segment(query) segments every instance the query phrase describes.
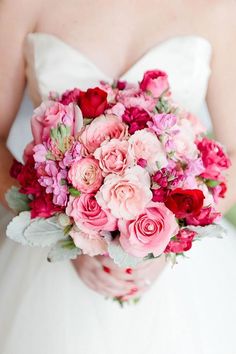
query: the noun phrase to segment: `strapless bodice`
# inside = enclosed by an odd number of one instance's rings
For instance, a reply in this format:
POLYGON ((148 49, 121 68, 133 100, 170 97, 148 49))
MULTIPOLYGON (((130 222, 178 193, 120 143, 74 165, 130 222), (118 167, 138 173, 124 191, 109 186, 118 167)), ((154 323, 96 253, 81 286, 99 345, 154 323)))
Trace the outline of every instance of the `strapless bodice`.
MULTIPOLYGON (((209 41, 202 37, 190 35, 191 36, 179 36, 171 38, 160 43, 147 52, 132 65, 119 79, 128 81, 134 83, 141 80, 144 72, 153 69, 160 69, 166 71, 168 75, 172 93, 174 100, 190 111, 200 116, 209 130, 210 126, 210 120, 207 114, 202 114, 202 110, 205 104, 205 100, 210 72, 211 48, 209 41)), ((106 74, 101 70, 87 57, 78 50, 69 45, 54 35, 43 33, 29 33, 26 38, 25 45, 25 51, 26 73, 28 85, 28 92, 34 106, 38 105, 42 99, 46 98, 51 91, 55 91, 61 93, 66 90, 78 87, 84 90, 89 87, 97 86, 100 80, 106 81, 111 83, 114 79, 106 74)), ((29 129, 29 112, 26 118, 22 117, 15 131, 20 128, 27 133, 17 142, 15 138, 15 132, 10 137, 9 147, 18 158, 21 153, 24 139, 24 146, 28 139, 29 129)))
MULTIPOLYGON (((157 68, 165 71, 168 73, 173 96, 176 101, 191 111, 197 113, 205 98, 210 70, 209 64, 211 53, 211 47, 208 41, 202 37, 194 36, 183 36, 171 38, 157 45, 146 53, 130 68, 120 77, 120 80, 127 80, 131 82, 136 82, 141 79, 144 71, 157 68)), ((26 72, 30 90, 30 94, 35 104, 38 104, 42 98, 46 98, 50 91, 56 91, 60 93, 69 88, 79 87, 82 89, 97 85, 100 80, 112 82, 113 78, 109 77, 90 60, 76 49, 67 44, 56 36, 42 33, 31 33, 27 35, 25 51, 26 63, 26 72)))

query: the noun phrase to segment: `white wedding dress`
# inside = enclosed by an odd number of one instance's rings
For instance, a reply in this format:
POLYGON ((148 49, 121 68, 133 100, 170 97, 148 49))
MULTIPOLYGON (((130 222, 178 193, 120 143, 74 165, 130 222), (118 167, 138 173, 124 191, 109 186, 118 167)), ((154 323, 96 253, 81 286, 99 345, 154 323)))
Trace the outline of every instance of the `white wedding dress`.
MULTIPOLYGON (((4 228, 11 215, 1 210, 0 286, 0 354, 173 354, 236 354, 236 229, 225 220, 221 220, 229 234, 223 239, 212 238, 196 242, 189 254, 189 259, 180 260, 178 265, 172 268, 168 265, 151 289, 143 297, 139 304, 121 309, 118 305, 87 288, 79 278, 70 262, 64 262, 51 264, 46 261, 47 250, 23 247, 5 238, 4 228)), ((211 45, 204 38, 196 36, 181 36, 162 42, 139 59, 120 79, 135 82, 141 79, 145 70, 159 68, 168 72, 173 95, 177 102, 200 116, 210 130, 210 121, 204 111, 205 99, 210 71, 211 45)), ((60 92, 66 89, 77 87, 84 89, 90 86, 96 86, 100 80, 113 81, 86 57, 53 35, 39 33, 27 35, 25 54, 30 95, 34 105, 39 104, 42 97, 46 97, 50 90, 60 92)), ((26 103, 18 117, 9 139, 9 147, 19 159, 25 144, 31 139, 29 129, 30 109, 26 103)))

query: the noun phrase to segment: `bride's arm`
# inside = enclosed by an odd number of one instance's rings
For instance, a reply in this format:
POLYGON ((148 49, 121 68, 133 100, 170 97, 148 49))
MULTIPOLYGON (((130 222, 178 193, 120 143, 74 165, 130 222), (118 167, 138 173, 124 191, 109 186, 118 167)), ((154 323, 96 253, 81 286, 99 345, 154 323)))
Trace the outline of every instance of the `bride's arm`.
POLYGON ((228 181, 228 190, 225 199, 221 200, 219 206, 222 213, 227 212, 236 202, 236 24, 235 20, 236 16, 236 3, 230 6, 228 10, 219 14, 219 20, 217 18, 211 30, 215 33, 211 36, 213 45, 212 69, 212 73, 209 85, 208 97, 207 98, 209 108, 212 118, 215 137, 225 146, 230 156, 232 162, 232 166, 229 171, 227 179, 228 181))
POLYGON ((24 64, 23 53, 23 45, 25 36, 28 31, 32 30, 35 22, 36 10, 35 5, 33 1, 25 0, 0 0, 0 87, 0 202, 6 205, 4 195, 6 191, 14 182, 9 176, 9 169, 13 158, 6 146, 6 142, 9 132, 11 126, 19 108, 24 90, 25 84, 24 64))

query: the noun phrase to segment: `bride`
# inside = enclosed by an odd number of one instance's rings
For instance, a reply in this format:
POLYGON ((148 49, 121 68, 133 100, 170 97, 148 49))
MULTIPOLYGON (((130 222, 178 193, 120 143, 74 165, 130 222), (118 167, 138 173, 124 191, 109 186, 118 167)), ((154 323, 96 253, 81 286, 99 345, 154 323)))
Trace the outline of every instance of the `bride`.
MULTIPOLYGON (((175 100, 200 117, 209 130, 213 127, 215 137, 225 145, 231 157, 232 165, 228 178, 229 186, 227 196, 219 206, 223 214, 236 202, 236 145, 235 141, 236 123, 235 116, 236 48, 235 44, 236 30, 235 21, 236 1, 197 1, 177 0, 169 2, 156 0, 142 1, 43 0, 0 0, 0 189, 1 201, 5 208, 4 193, 13 183, 8 174, 13 155, 20 159, 23 147, 31 138, 29 131, 29 118, 32 111, 23 103, 23 114, 17 114, 27 82, 29 95, 34 107, 51 91, 61 92, 76 86, 82 89, 97 85, 99 80, 112 81, 117 79, 135 82, 141 79, 144 71, 157 68, 167 71, 175 100), (205 97, 212 121, 204 110, 205 97), (17 118, 7 141, 11 127, 16 116, 17 118)), ((1 232, 0 267, 0 354, 111 354, 235 354, 236 282, 236 230, 223 218, 222 223, 228 234, 224 239, 207 239, 195 244, 189 255, 189 259, 182 260, 173 268, 156 260, 146 271, 142 269, 134 270, 132 274, 124 274, 123 270, 111 269, 111 274, 107 273, 101 260, 79 257, 74 263, 66 262, 51 264, 46 262, 47 251, 19 246, 5 238, 5 226, 13 214, 2 207, 0 216, 1 232), (110 300, 106 300, 98 292, 106 295, 127 291, 131 284, 136 286, 140 293, 150 287, 138 305, 121 308, 110 300)))

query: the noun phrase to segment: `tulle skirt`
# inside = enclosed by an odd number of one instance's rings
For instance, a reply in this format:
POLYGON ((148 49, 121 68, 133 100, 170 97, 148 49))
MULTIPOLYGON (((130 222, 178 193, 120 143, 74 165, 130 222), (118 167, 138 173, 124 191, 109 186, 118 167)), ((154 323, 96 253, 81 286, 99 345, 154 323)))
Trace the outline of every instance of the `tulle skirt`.
POLYGON ((6 239, 5 232, 6 225, 12 215, 1 208, 0 213, 1 236, 0 263, 0 354, 119 354, 123 353, 136 354, 236 354, 235 329, 236 307, 236 229, 224 219, 221 224, 227 229, 227 235, 224 239, 210 238, 194 243, 194 247, 188 253, 189 258, 179 260, 179 264, 173 268, 168 264, 151 289, 146 293, 138 304, 126 306, 122 309, 118 304, 106 299, 86 287, 79 278, 70 262, 48 263, 46 259, 47 250, 20 246, 10 240, 6 239))

